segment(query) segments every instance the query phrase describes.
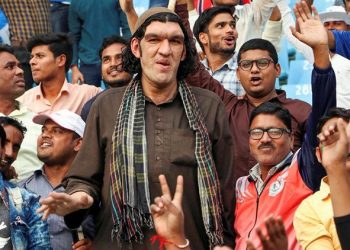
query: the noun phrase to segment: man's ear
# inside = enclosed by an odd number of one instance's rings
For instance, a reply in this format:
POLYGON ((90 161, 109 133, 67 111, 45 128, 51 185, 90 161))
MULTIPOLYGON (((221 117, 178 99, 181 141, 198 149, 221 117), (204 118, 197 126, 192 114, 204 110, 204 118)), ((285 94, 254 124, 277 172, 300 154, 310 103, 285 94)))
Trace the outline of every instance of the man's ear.
POLYGON ((80 150, 82 143, 82 138, 77 138, 79 139, 75 139, 75 142, 74 151, 77 152, 80 150))
POLYGON ((134 55, 136 58, 140 58, 141 57, 140 48, 140 40, 134 37, 133 39, 132 37, 131 44, 131 50, 134 55))
POLYGON ((281 66, 278 62, 277 64, 275 64, 276 73, 276 77, 279 77, 281 73, 281 66))
POLYGON ((59 64, 57 65, 61 67, 65 67, 65 66, 67 59, 65 54, 63 54, 59 55, 57 58, 56 56, 56 62, 59 64))
POLYGON ((200 32, 199 35, 199 40, 201 44, 202 42, 203 46, 208 45, 208 41, 209 39, 208 34, 204 32, 200 32))
POLYGON ((319 163, 322 163, 322 153, 320 147, 316 147, 315 152, 317 159, 319 163))

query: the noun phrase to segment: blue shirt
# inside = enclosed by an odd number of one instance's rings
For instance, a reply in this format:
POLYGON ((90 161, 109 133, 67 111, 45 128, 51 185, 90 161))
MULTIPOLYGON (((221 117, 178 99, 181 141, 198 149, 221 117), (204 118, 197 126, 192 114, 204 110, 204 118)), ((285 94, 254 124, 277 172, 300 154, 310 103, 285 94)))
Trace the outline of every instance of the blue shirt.
MULTIPOLYGON (((50 214, 48 218, 49 229, 50 237, 51 244, 53 249, 61 250, 62 249, 71 249, 73 240, 72 237, 72 231, 65 224, 63 217, 54 214, 50 214)), ((64 192, 64 187, 60 185, 53 187, 48 180, 48 179, 43 170, 44 169, 40 169, 35 171, 33 175, 26 180, 20 184, 24 188, 33 192, 43 197, 47 197, 51 191, 59 192, 64 192)), ((94 225, 89 225, 87 232, 91 232, 87 236, 92 239, 94 235, 94 225)), ((85 228, 84 223, 83 226, 85 228)))
POLYGON ((22 188, 18 188, 13 184, 4 180, 2 174, 0 174, 0 191, 5 192, 9 210, 11 228, 11 239, 14 249, 51 249, 47 222, 41 220, 41 215, 37 214, 36 211, 40 206, 38 196, 22 188), (15 190, 19 190, 20 195, 20 199, 14 195, 16 193, 15 190))
POLYGON ((331 52, 333 52, 342 56, 348 59, 350 59, 350 31, 342 31, 332 30, 333 36, 334 34, 335 44, 335 49, 331 52))
POLYGON ((69 29, 73 39, 73 58, 72 65, 77 65, 79 59, 85 64, 96 64, 100 62, 100 60, 98 52, 102 44, 104 38, 111 35, 121 35, 127 38, 131 36, 131 33, 128 25, 126 16, 122 10, 117 0, 72 0, 69 10, 69 29))

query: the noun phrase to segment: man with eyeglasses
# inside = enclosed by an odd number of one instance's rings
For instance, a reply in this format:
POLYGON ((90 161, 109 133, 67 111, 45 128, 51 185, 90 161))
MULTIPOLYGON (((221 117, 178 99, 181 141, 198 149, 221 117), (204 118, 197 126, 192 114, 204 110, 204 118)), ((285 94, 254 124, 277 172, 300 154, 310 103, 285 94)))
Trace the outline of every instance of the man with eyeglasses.
MULTIPOLYGON (((308 28, 317 16, 308 19, 302 19, 299 10, 295 10, 301 30, 301 34, 293 30, 297 38, 305 40, 313 50, 315 59, 315 66, 312 76, 312 89, 313 93, 312 110, 307 119, 307 128, 301 148, 296 153, 292 152, 294 138, 292 122, 293 114, 284 107, 276 102, 265 102, 253 110, 249 119, 249 144, 250 154, 258 162, 249 171, 248 175, 239 178, 236 183, 236 203, 234 229, 236 234, 236 249, 246 249, 248 239, 259 247, 260 242, 256 228, 261 226, 270 214, 281 218, 285 226, 288 239, 288 249, 302 249, 296 239, 293 223, 294 214, 300 203, 307 197, 319 189, 321 178, 325 176, 325 172, 315 156, 315 149, 318 145, 317 136, 317 124, 321 117, 327 114, 329 109, 336 106, 335 75, 330 63, 327 41, 327 33, 322 24, 313 26, 313 34, 308 28)), ((273 65, 273 59, 267 54, 263 55, 261 51, 255 51, 255 56, 250 53, 248 58, 244 53, 239 64, 241 78, 264 71, 273 65)), ((253 78, 250 89, 259 88, 259 84, 255 84, 258 80, 253 78)), ((258 73, 264 77, 269 77, 262 73, 258 73)))
MULTIPOLYGON (((235 180, 247 174, 250 168, 256 164, 256 160, 250 155, 248 142, 249 116, 254 108, 267 101, 277 103, 288 109, 292 116, 292 133, 295 139, 293 149, 294 151, 301 147, 306 129, 306 123, 307 117, 310 111, 310 105, 300 100, 287 98, 285 90, 275 90, 275 81, 281 72, 281 68, 278 62, 278 56, 275 48, 269 41, 261 39, 252 39, 243 44, 237 55, 238 66, 236 72, 237 77, 240 81, 246 93, 244 96, 240 97, 227 90, 217 81, 210 76, 202 65, 198 62, 196 73, 186 78, 186 81, 192 85, 208 89, 214 92, 221 98, 225 105, 227 114, 229 116, 230 128, 235 141, 234 154, 236 163, 235 168, 235 180)), ((316 63, 316 70, 314 74, 314 82, 320 83, 319 77, 324 78, 329 72, 329 70, 319 70, 320 67, 316 63)), ((315 54, 316 58, 319 55, 315 54)))

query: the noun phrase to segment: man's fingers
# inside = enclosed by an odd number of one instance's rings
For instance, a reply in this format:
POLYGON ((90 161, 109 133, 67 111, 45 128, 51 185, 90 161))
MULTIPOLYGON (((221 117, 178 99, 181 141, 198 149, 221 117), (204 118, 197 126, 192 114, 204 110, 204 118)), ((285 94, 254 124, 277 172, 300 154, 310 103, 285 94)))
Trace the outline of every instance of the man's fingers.
POLYGON ((311 6, 312 10, 313 14, 314 14, 314 18, 317 20, 321 20, 318 12, 314 5, 311 6))
POLYGON ((303 10, 303 12, 305 15, 307 19, 312 19, 313 17, 312 18, 312 13, 310 11, 309 7, 305 1, 301 1, 301 5, 303 10))
POLYGON ((250 240, 247 240, 247 250, 257 250, 253 244, 250 240))
POLYGON ((165 196, 162 196, 161 198, 162 200, 163 205, 164 203, 164 209, 169 211, 173 214, 177 214, 182 212, 181 211, 176 205, 175 207, 175 203, 174 203, 165 196))
POLYGON ((276 227, 278 231, 281 236, 286 237, 286 233, 284 225, 281 217, 278 217, 276 220, 276 227))
POLYGON ((301 23, 306 21, 307 19, 306 13, 305 15, 302 5, 300 4, 302 3, 296 3, 295 7, 297 11, 299 19, 298 20, 299 24, 301 24, 301 23))
POLYGON ((41 213, 45 211, 48 207, 47 205, 41 205, 41 207, 36 210, 36 213, 41 213))
POLYGON ((175 189, 174 200, 173 198, 174 202, 175 202, 179 205, 181 205, 182 201, 183 191, 183 184, 184 186, 183 176, 179 175, 177 178, 176 191, 175 189))
POLYGON ((270 249, 270 245, 268 240, 266 236, 264 235, 263 234, 260 228, 257 228, 256 231, 258 235, 258 237, 259 237, 263 247, 263 249, 270 249))
POLYGON ((162 194, 168 198, 170 201, 171 199, 171 193, 165 177, 164 175, 159 175, 159 179, 162 192, 162 194))

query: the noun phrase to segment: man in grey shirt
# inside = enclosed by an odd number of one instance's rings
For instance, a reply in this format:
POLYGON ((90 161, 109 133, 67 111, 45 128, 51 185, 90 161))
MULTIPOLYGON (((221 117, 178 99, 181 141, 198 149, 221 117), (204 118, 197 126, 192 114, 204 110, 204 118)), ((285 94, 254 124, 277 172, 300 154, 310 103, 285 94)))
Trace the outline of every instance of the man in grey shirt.
MULTIPOLYGON (((61 110, 49 115, 38 115, 33 118, 33 122, 42 125, 42 132, 37 141, 37 150, 38 158, 45 163, 42 168, 36 171, 26 180, 21 184, 24 188, 33 192, 43 197, 47 197, 51 191, 59 192, 63 192, 64 188, 60 183, 67 172, 78 151, 79 151, 85 126, 85 122, 81 119, 79 115, 67 110, 61 110)), ((51 244, 53 249, 72 249, 72 242, 76 241, 73 235, 76 234, 76 230, 72 230, 67 227, 64 222, 63 217, 55 215, 51 215, 48 219, 50 238, 51 244)), ((85 221, 83 225, 83 230, 86 237, 92 239, 94 232, 94 226, 90 217, 90 219, 85 221)), ((78 244, 87 246, 91 244, 91 240, 84 239, 78 244)))

